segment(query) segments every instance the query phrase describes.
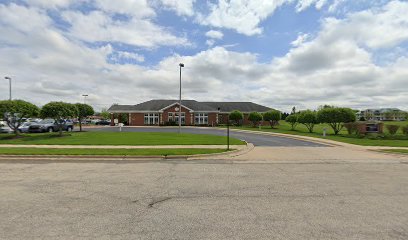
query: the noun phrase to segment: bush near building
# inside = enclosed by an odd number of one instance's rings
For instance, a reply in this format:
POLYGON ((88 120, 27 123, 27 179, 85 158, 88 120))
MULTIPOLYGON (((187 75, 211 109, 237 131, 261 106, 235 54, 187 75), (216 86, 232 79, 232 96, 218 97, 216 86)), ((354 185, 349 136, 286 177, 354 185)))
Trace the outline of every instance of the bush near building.
POLYGON ((251 112, 248 117, 248 120, 252 122, 253 127, 257 127, 262 120, 263 119, 262 114, 261 114, 257 112, 251 112))
POLYGON ((243 113, 237 110, 233 111, 229 114, 229 119, 230 121, 234 121, 237 126, 241 125, 241 121, 243 120, 243 113))
POLYGON ((264 121, 268 121, 270 124, 271 128, 273 128, 277 125, 279 124, 279 120, 281 120, 281 112, 277 110, 271 110, 269 111, 264 113, 263 116, 264 121))
POLYGON ((408 126, 403 126, 402 129, 403 134, 408 135, 408 126))
POLYGON ((400 127, 401 126, 395 125, 386 125, 386 127, 388 131, 391 135, 395 135, 400 127))

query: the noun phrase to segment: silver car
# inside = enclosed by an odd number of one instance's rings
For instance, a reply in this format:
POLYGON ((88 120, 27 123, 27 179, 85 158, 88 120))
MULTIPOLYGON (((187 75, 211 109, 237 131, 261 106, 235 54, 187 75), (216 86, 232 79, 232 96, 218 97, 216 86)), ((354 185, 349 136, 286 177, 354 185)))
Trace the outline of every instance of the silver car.
POLYGON ((6 124, 8 123, 4 121, 0 121, 0 133, 11 133, 13 132, 11 128, 6 124))
POLYGON ((19 132, 22 133, 28 133, 29 126, 30 126, 35 122, 24 122, 18 129, 19 132))

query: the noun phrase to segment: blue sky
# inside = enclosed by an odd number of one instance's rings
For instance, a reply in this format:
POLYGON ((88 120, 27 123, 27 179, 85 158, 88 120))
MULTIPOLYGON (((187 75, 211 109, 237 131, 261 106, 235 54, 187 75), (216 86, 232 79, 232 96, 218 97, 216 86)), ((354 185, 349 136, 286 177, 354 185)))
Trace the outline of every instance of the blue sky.
MULTIPOLYGON (((61 100, 71 102, 81 101, 81 94, 89 94, 88 102, 98 109, 116 103, 133 104, 152 99, 176 99, 178 91, 178 62, 184 62, 186 66, 183 70, 183 98, 207 101, 252 101, 286 111, 295 106, 299 109, 316 108, 320 105, 327 104, 357 108, 378 107, 399 107, 407 110, 408 58, 408 2, 400 0, 391 1, 347 0, 254 0, 250 1, 236 0, 203 1, 195 0, 123 0, 119 1, 99 0, 28 0, 10 1, 0 0, 0 29, 2 33, 0 39, 0 71, 3 75, 12 76, 14 96, 34 102, 40 105, 50 101, 61 100)), ((0 84, 0 93, 5 99, 8 91, 7 84, 0 84)))

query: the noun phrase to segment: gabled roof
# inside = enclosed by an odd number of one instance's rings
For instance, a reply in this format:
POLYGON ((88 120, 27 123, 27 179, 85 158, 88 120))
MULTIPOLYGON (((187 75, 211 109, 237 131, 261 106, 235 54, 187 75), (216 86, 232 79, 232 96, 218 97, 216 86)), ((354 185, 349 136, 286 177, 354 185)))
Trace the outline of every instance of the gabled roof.
POLYGON ((271 110, 271 108, 264 106, 251 102, 203 102, 203 103, 212 107, 216 109, 220 109, 220 112, 230 112, 236 110, 247 113, 250 112, 266 112, 270 110, 271 110))
MULTIPOLYGON (((265 112, 271 109, 267 107, 257 104, 250 102, 200 102, 193 100, 182 100, 182 106, 183 106, 196 112, 230 112, 236 110, 247 113, 256 111, 257 112, 265 112)), ((158 112, 163 110, 166 108, 178 103, 178 100, 151 100, 135 105, 112 105, 108 110, 108 112, 113 112, 117 113, 124 112, 158 112)))
MULTIPOLYGON (((135 105, 113 105, 107 110, 110 112, 122 112, 120 111, 129 112, 139 112, 158 111, 162 110, 175 104, 178 104, 178 100, 151 100, 135 105)), ((209 112, 213 111, 217 111, 216 107, 215 109, 205 104, 198 102, 194 100, 182 100, 182 106, 183 106, 194 111, 209 111, 209 112)))

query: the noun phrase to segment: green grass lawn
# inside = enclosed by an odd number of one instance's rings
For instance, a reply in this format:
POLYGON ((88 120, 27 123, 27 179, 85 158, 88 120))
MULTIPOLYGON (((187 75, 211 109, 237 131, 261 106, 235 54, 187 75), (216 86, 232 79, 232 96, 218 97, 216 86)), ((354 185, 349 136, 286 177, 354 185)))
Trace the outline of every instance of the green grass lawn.
POLYGON ((62 149, 40 148, 0 148, 0 155, 101 155, 132 156, 147 156, 158 155, 162 156, 171 155, 192 155, 201 154, 218 153, 225 152, 227 149, 191 149, 187 148, 181 149, 70 149, 66 148, 62 149))
POLYGON ((380 150, 383 152, 391 153, 395 153, 399 154, 408 155, 408 150, 406 149, 386 149, 384 150, 380 150))
MULTIPOLYGON (((364 138, 357 137, 356 135, 349 135, 344 127, 339 135, 335 135, 332 129, 329 125, 325 124, 317 124, 314 129, 314 133, 309 133, 306 127, 302 124, 298 124, 295 131, 292 131, 290 125, 284 121, 280 121, 280 125, 273 129, 268 126, 264 126, 260 129, 249 126, 233 127, 235 129, 258 131, 272 132, 295 135, 307 136, 311 137, 328 139, 336 141, 359 145, 368 146, 381 146, 404 147, 408 147, 408 136, 403 135, 400 128, 397 135, 393 137, 389 136, 387 129, 384 126, 384 131, 385 133, 384 138, 380 139, 376 138, 377 135, 369 135, 364 138), (323 137, 323 129, 326 128, 327 137, 323 137)), ((404 126, 408 125, 407 121, 403 122, 384 122, 385 125, 393 124, 397 125, 404 126)))
MULTIPOLYGON (((176 133, 136 132, 73 132, 60 137, 59 137, 57 133, 22 134, 22 138, 12 138, 15 136, 8 134, 0 134, 0 144, 23 144, 28 145, 32 144, 39 145, 143 145, 222 145, 226 145, 227 141, 226 137, 222 136, 199 134, 192 134, 184 133, 180 134, 176 133)), ((230 138, 230 145, 241 145, 245 143, 234 138, 230 138)))

